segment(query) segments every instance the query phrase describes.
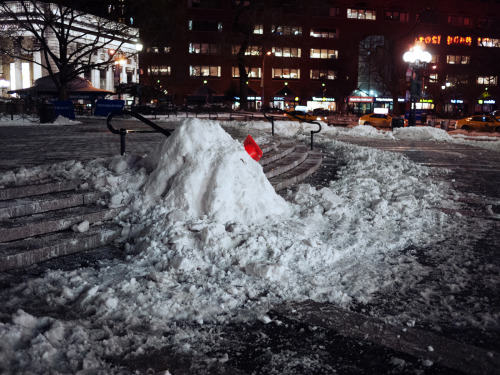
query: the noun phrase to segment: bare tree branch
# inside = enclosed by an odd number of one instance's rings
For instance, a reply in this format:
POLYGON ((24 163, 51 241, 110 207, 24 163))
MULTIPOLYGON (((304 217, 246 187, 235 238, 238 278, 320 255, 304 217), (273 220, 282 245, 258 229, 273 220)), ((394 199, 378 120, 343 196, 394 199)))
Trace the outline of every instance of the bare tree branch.
POLYGON ((0 48, 0 52, 14 58, 24 61, 29 61, 39 65, 50 75, 59 91, 59 95, 62 100, 67 98, 68 83, 78 76, 89 70, 108 66, 113 63, 117 55, 105 53, 112 47, 121 58, 128 58, 136 53, 133 47, 138 41, 138 30, 125 25, 91 15, 59 4, 49 3, 33 0, 22 0, 18 1, 0 1, 0 37, 2 41, 0 48), (37 61, 34 55, 41 52, 41 61, 37 61))

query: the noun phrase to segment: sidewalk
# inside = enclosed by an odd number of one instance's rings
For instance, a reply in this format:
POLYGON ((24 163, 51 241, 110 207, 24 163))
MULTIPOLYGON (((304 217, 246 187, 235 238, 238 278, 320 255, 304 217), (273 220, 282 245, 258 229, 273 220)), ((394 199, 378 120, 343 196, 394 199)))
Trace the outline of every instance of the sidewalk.
MULTIPOLYGON (((93 159, 111 157, 120 154, 120 136, 109 132, 105 118, 84 118, 77 119, 78 123, 71 125, 34 124, 30 125, 0 126, 0 174, 23 167, 27 168, 42 165, 52 164, 70 160, 88 161, 93 159)), ((130 154, 144 155, 155 149, 165 138, 162 134, 154 132, 147 126, 134 119, 130 120, 115 119, 112 124, 116 128, 136 129, 142 132, 129 133, 126 137, 126 152, 130 154)), ((232 128, 226 130, 236 139, 243 140, 246 135, 232 128)), ((157 123, 160 127, 173 129, 178 122, 158 122, 157 123)), ((186 118, 178 116, 179 122, 186 118)))

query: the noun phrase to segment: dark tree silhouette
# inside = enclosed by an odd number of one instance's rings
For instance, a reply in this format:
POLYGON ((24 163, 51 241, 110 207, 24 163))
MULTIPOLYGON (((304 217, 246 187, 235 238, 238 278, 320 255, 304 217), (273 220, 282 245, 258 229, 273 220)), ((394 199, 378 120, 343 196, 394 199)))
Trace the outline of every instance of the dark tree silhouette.
POLYGON ((0 53, 18 59, 32 62, 41 66, 52 78, 59 92, 59 99, 64 100, 68 99, 68 85, 74 78, 94 69, 112 64, 118 53, 123 58, 129 57, 136 52, 125 53, 138 39, 138 30, 119 23, 85 13, 77 9, 77 4, 71 8, 59 3, 48 3, 32 0, 0 1, 0 53), (103 50, 114 48, 115 54, 103 53, 103 50), (35 60, 34 55, 39 51, 42 59, 35 60))

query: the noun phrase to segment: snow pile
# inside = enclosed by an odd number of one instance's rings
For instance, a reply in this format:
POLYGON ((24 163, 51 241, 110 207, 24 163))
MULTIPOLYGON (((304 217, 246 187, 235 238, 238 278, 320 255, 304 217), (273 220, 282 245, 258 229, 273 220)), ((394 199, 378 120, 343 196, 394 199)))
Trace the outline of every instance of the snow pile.
POLYGON ((426 140, 442 141, 449 142, 454 139, 444 130, 439 128, 431 127, 408 127, 406 128, 397 128, 393 129, 393 134, 396 139, 402 139, 419 141, 426 140))
POLYGON ((62 115, 59 115, 54 121, 52 124, 53 125, 71 125, 82 124, 82 122, 74 120, 69 119, 62 115))
MULTIPOLYGON (((268 321, 267 310, 284 301, 327 301, 346 307, 353 303, 365 303, 397 293, 405 302, 414 290, 417 302, 430 295, 439 295, 443 283, 452 283, 457 294, 469 275, 460 271, 462 260, 446 264, 449 277, 434 286, 424 283, 435 266, 422 264, 411 249, 438 248, 440 256, 447 257, 442 242, 449 238, 460 238, 460 247, 468 245, 463 233, 469 229, 462 217, 449 217, 440 208, 456 208, 455 195, 448 185, 431 175, 431 169, 418 165, 401 155, 347 144, 324 137, 320 140, 324 148, 340 159, 337 179, 320 189, 304 184, 286 196, 288 203, 277 195, 263 175, 262 168, 247 155, 242 145, 230 138, 216 122, 192 119, 184 122, 161 146, 159 150, 141 162, 131 156, 95 161, 86 165, 65 163, 62 174, 88 178, 91 187, 111 193, 110 204, 130 207, 119 219, 127 234, 126 261, 111 261, 97 270, 91 267, 68 271, 54 271, 0 292, 5 311, 10 311, 0 325, 0 369, 11 372, 50 373, 120 373, 120 369, 110 366, 109 357, 129 358, 166 347, 173 352, 194 356, 210 352, 216 338, 209 329, 197 330, 200 325, 240 323, 250 320, 268 321), (65 319, 42 316, 47 306, 63 315, 65 319), (39 312, 34 306, 44 306, 39 312)), ((491 324, 490 311, 464 309, 454 298, 440 301, 441 310, 430 310, 428 304, 415 305, 415 311, 405 311, 397 318, 408 319, 414 315, 424 316, 431 321, 440 321, 442 310, 457 312, 455 322, 480 326, 491 324)), ((287 131, 298 134, 306 128, 293 125, 287 131)), ((27 178, 44 173, 39 170, 21 174, 27 178)), ((373 132, 368 126, 352 131, 373 132)))
POLYGON ((286 202, 278 196, 264 174, 261 166, 246 153, 240 142, 234 140, 222 129, 218 123, 196 119, 189 119, 176 129, 172 135, 165 139, 158 152, 150 155, 143 163, 148 169, 154 169, 144 187, 144 197, 139 197, 135 205, 143 210, 147 207, 160 204, 165 211, 179 211, 184 219, 206 216, 211 219, 223 222, 231 221, 252 222, 263 220, 268 216, 284 214, 288 209, 286 202))
MULTIPOLYGON (((496 136, 481 136, 482 133, 477 132, 466 135, 453 133, 449 133, 442 129, 433 127, 421 126, 390 129, 378 129, 369 125, 358 125, 351 127, 331 127, 322 122, 322 128, 320 134, 315 134, 314 139, 319 140, 323 138, 347 137, 360 138, 368 138, 392 140, 407 140, 424 141, 447 142, 458 143, 475 147, 483 148, 500 152, 500 137, 496 136)), ((310 130, 314 131, 318 130, 318 126, 314 124, 294 122, 295 121, 275 121, 275 133, 281 136, 303 138, 310 137, 310 130)), ((269 131, 271 127, 270 122, 260 121, 228 123, 226 126, 240 127, 244 126, 250 129, 269 131)))

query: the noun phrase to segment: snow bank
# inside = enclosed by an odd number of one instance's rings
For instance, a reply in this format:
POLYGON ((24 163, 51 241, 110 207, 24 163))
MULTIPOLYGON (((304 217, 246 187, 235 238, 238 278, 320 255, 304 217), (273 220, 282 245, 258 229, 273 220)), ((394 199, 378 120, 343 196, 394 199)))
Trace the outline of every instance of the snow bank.
POLYGON ((165 139, 157 152, 151 154, 143 163, 149 170, 153 169, 144 187, 144 197, 139 196, 135 206, 143 208, 160 204, 165 211, 181 211, 185 220, 204 216, 221 222, 234 221, 247 223, 263 221, 267 216, 281 215, 289 211, 286 202, 277 194, 264 174, 261 166, 250 157, 239 142, 235 140, 221 128, 219 123, 194 119, 188 119, 169 137, 165 139))
MULTIPOLYGON (((430 305, 425 298, 441 296, 445 287, 456 293, 462 293, 473 269, 473 256, 467 255, 469 228, 462 216, 450 217, 441 208, 456 208, 457 197, 447 184, 438 178, 440 172, 418 165, 401 155, 348 144, 318 136, 325 150, 340 159, 337 177, 321 190, 304 183, 286 195, 287 202, 278 196, 263 176, 262 168, 245 153, 243 146, 229 137, 216 122, 191 119, 185 121, 161 146, 140 164, 131 156, 94 161, 85 165, 76 162, 60 164, 53 171, 40 169, 6 177, 4 181, 58 173, 88 178, 90 187, 110 193, 109 204, 131 206, 118 220, 127 234, 126 261, 110 261, 97 269, 90 267, 67 271, 53 271, 0 292, 5 314, 0 326, 0 370, 14 373, 120 373, 120 369, 109 365, 109 358, 129 358, 166 347, 172 352, 196 356, 211 352, 216 337, 210 333, 211 329, 199 330, 200 325, 242 323, 251 320, 267 321, 264 316, 271 307, 284 301, 314 300, 334 303, 346 307, 353 303, 387 302, 385 298, 397 298, 404 303, 393 310, 399 320, 420 317, 434 323, 453 313, 455 323, 484 327, 495 323, 495 312, 481 308, 470 309, 451 294, 430 305), (438 268, 447 276, 428 284, 429 275, 438 268), (45 309, 66 313, 65 319, 44 316, 45 309), (442 245, 450 238, 456 238, 458 243, 451 250, 442 245), (429 263, 418 261, 423 255, 429 263), (31 306, 44 306, 39 311, 31 306)), ((298 134, 308 129, 287 121, 289 134, 298 134)), ((369 127, 356 127, 351 133, 374 133, 369 127)), ((468 302, 484 306, 483 301, 468 296, 468 302)), ((423 136, 436 137, 431 131, 423 136)))

